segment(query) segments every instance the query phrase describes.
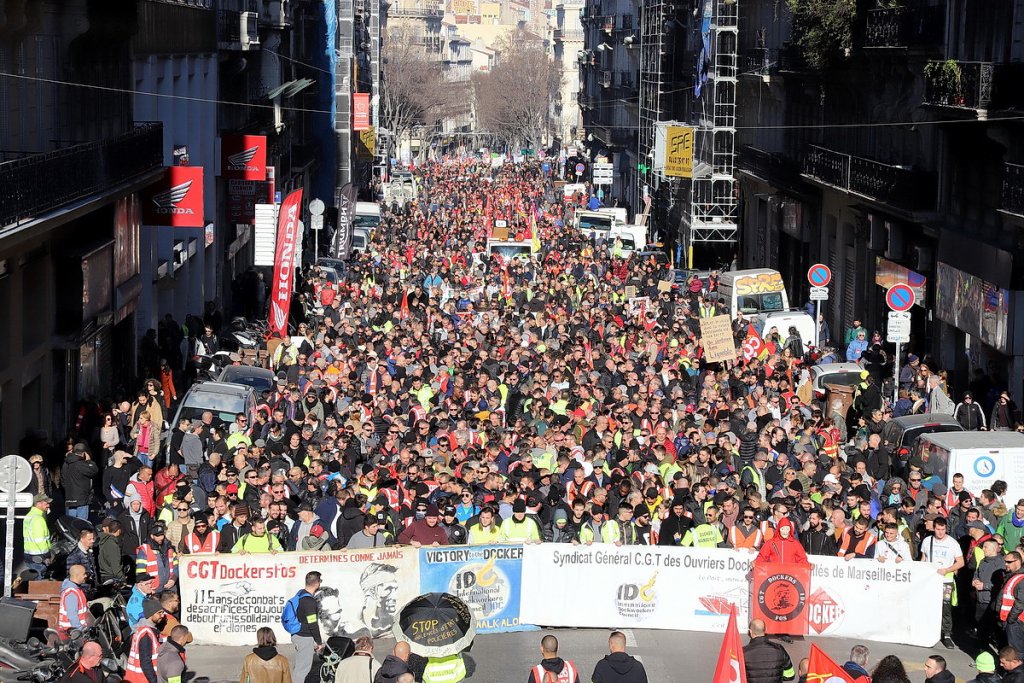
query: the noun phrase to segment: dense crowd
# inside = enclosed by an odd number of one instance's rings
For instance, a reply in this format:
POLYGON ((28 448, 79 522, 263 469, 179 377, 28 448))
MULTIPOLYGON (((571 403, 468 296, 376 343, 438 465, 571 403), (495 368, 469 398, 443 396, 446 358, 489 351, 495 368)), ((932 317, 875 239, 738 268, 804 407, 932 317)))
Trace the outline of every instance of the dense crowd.
MULTIPOLYGON (((1024 500, 1007 505, 1004 488, 967 492, 961 477, 945 482, 918 457, 900 458, 881 443, 886 421, 942 403, 944 379, 930 360, 909 356, 899 379, 901 402, 891 406, 882 396, 880 367, 860 323, 843 333, 847 354, 866 368, 852 405, 815 396, 803 347, 764 329, 767 353, 734 363, 707 364, 700 341, 700 318, 720 310, 717 273, 679 286, 663 284, 667 268, 654 259, 622 258, 618 246, 588 239, 572 228, 572 212, 590 197, 561 195, 536 164, 494 169, 467 162, 429 165, 418 173, 419 199, 389 208, 367 251, 356 255, 336 282, 315 266, 305 271, 291 311, 294 336, 271 344, 275 389, 261 395, 257 410, 221 424, 213 412, 161 429, 179 395, 165 361, 136 397, 101 412, 95 428, 69 440, 62 465, 51 471, 40 455, 33 456, 35 505, 25 523, 25 560, 41 572, 49 572, 49 504, 58 496, 67 514, 97 522, 97 532, 83 530, 70 566, 67 629, 90 591, 109 580, 134 584, 130 613, 136 623, 175 613, 178 555, 211 552, 244 554, 318 549, 521 542, 640 544, 738 548, 761 553, 785 527, 808 553, 891 563, 930 561, 946 582, 941 639, 950 648, 954 625, 986 644, 1008 644, 1024 652, 1024 588, 1020 588, 1024 500), (527 259, 487 255, 487 237, 500 220, 519 236, 537 236, 540 249, 527 259)), ((213 342, 223 321, 210 309, 181 336, 213 342)), ((986 426, 984 411, 945 400, 971 428, 986 426)), ((141 680, 150 680, 155 639, 136 653, 141 680)), ((988 423, 1013 426, 1001 399, 988 423)), ((157 622, 175 644, 186 636, 177 623, 157 622)), ((744 341, 751 324, 735 320, 737 341, 744 341)))

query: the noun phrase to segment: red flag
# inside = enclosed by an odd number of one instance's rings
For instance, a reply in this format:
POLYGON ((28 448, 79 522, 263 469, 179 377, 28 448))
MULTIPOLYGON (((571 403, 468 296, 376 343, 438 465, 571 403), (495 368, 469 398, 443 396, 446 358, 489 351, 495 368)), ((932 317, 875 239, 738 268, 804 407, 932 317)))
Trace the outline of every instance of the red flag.
POLYGON ((404 290, 403 293, 400 306, 399 319, 402 321, 408 320, 410 313, 408 301, 408 295, 407 290, 404 290))
POLYGON ((747 679, 746 675, 743 649, 737 625, 736 605, 730 605, 730 616, 719 655, 712 683, 746 683, 747 679))
POLYGON ((283 338, 288 334, 287 324, 293 288, 296 252, 300 237, 298 231, 302 194, 302 190, 298 189, 287 196, 280 207, 274 271, 272 285, 272 292, 269 321, 271 332, 283 338))
POLYGON ((816 645, 812 644, 808 659, 808 673, 806 679, 809 683, 854 683, 854 679, 838 664, 833 660, 816 645))

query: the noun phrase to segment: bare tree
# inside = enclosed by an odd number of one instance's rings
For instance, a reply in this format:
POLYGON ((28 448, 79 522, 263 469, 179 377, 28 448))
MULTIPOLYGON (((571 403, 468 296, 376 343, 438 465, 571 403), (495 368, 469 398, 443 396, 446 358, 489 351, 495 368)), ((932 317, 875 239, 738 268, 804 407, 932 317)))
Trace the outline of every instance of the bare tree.
POLYGON ((383 125, 393 133, 388 142, 388 156, 395 156, 397 145, 415 130, 423 129, 428 132, 434 128, 442 113, 447 100, 447 88, 442 72, 442 66, 437 56, 428 53, 417 38, 408 30, 398 28, 389 30, 382 50, 383 60, 380 114, 383 125))
POLYGON ((473 80, 478 120, 481 126, 509 145, 520 143, 527 147, 535 148, 543 143, 551 125, 551 106, 560 88, 561 72, 542 46, 524 40, 524 36, 514 32, 500 45, 501 59, 489 73, 475 73, 473 80))

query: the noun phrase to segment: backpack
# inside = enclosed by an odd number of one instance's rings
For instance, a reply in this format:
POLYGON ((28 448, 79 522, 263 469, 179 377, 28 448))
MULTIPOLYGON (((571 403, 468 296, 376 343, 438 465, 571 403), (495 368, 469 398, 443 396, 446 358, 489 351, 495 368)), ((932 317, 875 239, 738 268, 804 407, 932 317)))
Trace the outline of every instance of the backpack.
POLYGON ((204 462, 199 468, 197 475, 197 480, 200 488, 208 494, 212 494, 216 491, 217 481, 217 476, 215 471, 209 464, 204 462))
POLYGON ((306 593, 305 590, 301 590, 294 596, 287 601, 282 613, 281 619, 284 629, 291 635, 297 634, 301 629, 301 623, 298 618, 297 611, 299 602, 306 593))

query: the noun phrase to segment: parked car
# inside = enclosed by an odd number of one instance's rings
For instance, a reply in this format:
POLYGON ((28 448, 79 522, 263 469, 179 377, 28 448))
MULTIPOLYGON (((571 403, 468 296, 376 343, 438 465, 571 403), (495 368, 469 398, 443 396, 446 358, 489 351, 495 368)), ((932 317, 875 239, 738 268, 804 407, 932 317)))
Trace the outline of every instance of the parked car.
POLYGON ((263 391, 273 390, 276 382, 276 376, 272 371, 264 368, 245 365, 229 365, 224 368, 216 381, 222 383, 240 384, 251 387, 257 392, 257 398, 261 395, 263 391))
POLYGON ((810 368, 812 375, 812 385, 816 398, 823 399, 826 393, 826 384, 834 384, 854 387, 862 381, 860 375, 863 370, 861 366, 855 363, 830 363, 832 364, 816 365, 810 368))
POLYGON ((926 434, 964 431, 963 427, 950 415, 938 413, 926 413, 924 414, 903 416, 889 420, 883 429, 882 434, 883 443, 894 459, 898 458, 904 465, 911 454, 915 452, 919 439, 926 434))
POLYGON ((191 387, 180 404, 170 428, 175 429, 182 417, 192 420, 201 419, 203 412, 209 411, 213 413, 215 425, 229 424, 234 421, 237 414, 242 413, 246 415, 251 425, 254 421, 257 402, 255 390, 249 385, 220 382, 202 382, 191 387))

